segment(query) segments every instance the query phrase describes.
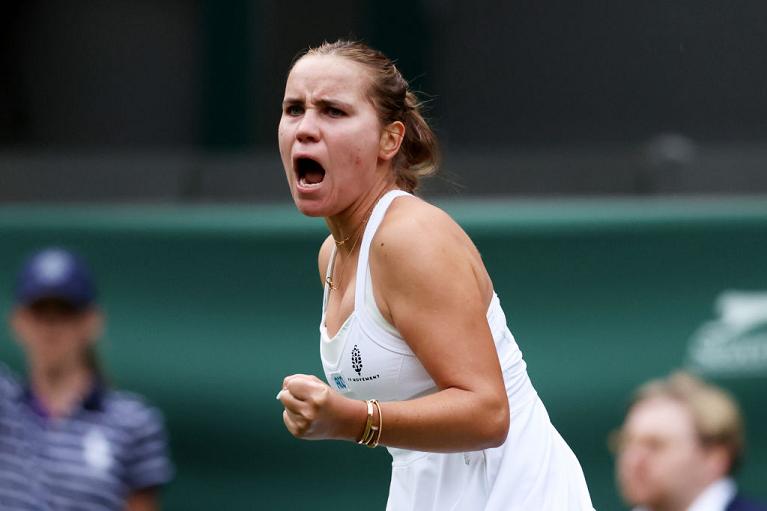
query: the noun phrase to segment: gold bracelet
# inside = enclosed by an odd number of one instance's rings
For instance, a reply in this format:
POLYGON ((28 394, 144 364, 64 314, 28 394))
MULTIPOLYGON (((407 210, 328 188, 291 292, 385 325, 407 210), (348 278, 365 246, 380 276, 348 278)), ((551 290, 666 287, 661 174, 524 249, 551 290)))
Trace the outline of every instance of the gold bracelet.
MULTIPOLYGON (((367 447, 374 448, 377 446, 377 438, 380 438, 380 423, 379 426, 371 425, 371 429, 370 436, 368 440, 365 444, 367 447)), ((379 418, 380 416, 380 405, 377 400, 373 399, 372 398, 371 402, 379 412, 379 418)))
POLYGON ((361 445, 367 445, 370 440, 371 434, 373 415, 373 404, 372 400, 366 400, 367 410, 367 418, 365 427, 361 436, 357 443, 361 445))
POLYGON ((376 448, 379 444, 381 437, 383 427, 383 423, 382 408, 380 404, 377 400, 373 400, 373 404, 377 407, 379 419, 378 427, 374 429, 377 433, 374 440, 371 444, 366 445, 371 448, 376 448))

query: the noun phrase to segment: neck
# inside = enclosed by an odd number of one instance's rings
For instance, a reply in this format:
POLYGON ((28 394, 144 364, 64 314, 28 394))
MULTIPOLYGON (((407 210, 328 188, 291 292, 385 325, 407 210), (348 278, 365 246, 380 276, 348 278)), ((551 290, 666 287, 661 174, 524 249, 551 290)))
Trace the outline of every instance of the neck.
POLYGON ((695 497, 681 497, 681 496, 674 501, 670 501, 659 503, 654 506, 648 506, 648 511, 686 511, 691 506, 695 499, 695 497))
POLYGON ((326 217, 326 222, 333 237, 338 242, 345 240, 344 244, 353 242, 354 238, 361 235, 362 224, 366 222, 374 207, 380 198, 387 192, 396 188, 394 183, 382 182, 352 203, 350 207, 338 214, 330 217, 326 217))
POLYGON ((54 417, 67 416, 89 391, 93 382, 93 376, 92 371, 80 363, 70 365, 64 364, 53 366, 43 366, 31 364, 30 369, 30 384, 35 396, 41 403, 49 414, 54 417))

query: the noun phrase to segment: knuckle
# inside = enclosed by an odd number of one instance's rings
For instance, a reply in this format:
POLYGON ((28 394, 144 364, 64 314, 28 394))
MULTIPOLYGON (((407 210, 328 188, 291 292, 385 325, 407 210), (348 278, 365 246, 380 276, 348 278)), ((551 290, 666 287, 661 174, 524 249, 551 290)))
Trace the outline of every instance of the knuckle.
POLYGON ((329 399, 329 395, 328 388, 324 387, 316 394, 315 402, 318 406, 323 407, 326 405, 329 399))

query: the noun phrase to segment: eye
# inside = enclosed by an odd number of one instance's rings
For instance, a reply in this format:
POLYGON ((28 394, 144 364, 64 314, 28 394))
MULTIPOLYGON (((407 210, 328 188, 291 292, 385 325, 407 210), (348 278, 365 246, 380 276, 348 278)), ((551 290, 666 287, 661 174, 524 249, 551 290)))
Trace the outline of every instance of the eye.
POLYGON ((344 111, 339 109, 335 107, 330 106, 326 108, 326 113, 331 117, 342 117, 346 115, 344 111))
POLYGON ((304 109, 301 105, 295 104, 290 104, 285 107, 284 111, 286 115, 291 116, 297 116, 303 114, 304 110, 304 109))

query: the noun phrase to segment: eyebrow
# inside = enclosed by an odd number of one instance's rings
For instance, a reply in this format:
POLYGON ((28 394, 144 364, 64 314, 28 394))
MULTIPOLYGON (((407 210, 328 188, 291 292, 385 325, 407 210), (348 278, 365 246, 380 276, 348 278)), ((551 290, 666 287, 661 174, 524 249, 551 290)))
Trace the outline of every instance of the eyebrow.
MULTIPOLYGON (((322 108, 327 107, 338 107, 346 109, 352 109, 352 104, 336 99, 330 99, 324 98, 322 99, 317 99, 314 103, 318 106, 322 108)), ((295 97, 288 97, 282 101, 283 106, 294 105, 302 105, 305 103, 303 99, 295 97)))
POLYGON ((303 100, 298 98, 292 97, 287 97, 283 100, 282 104, 283 106, 290 105, 299 104, 303 104, 303 100))

